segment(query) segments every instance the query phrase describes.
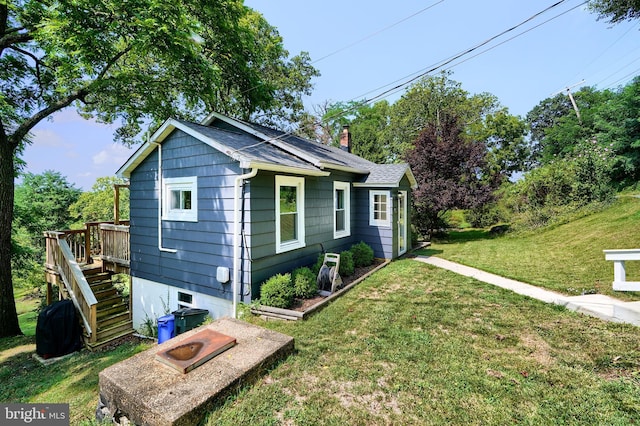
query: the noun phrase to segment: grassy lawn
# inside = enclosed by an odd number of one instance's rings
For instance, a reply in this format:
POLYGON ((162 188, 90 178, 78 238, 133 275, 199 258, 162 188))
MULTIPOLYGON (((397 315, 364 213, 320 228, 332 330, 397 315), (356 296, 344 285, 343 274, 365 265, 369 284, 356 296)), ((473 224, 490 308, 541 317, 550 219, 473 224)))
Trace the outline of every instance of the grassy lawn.
POLYGON ((517 295, 407 259, 393 263, 305 322, 266 322, 254 318, 252 322, 295 336, 297 352, 275 368, 257 384, 245 388, 208 416, 208 425, 269 424, 404 424, 630 424, 640 418, 640 329, 632 326, 607 323, 517 295))
POLYGON ((94 423, 95 411, 98 395, 98 373, 103 369, 151 346, 141 345, 125 344, 112 351, 97 353, 91 353, 86 350, 74 356, 49 366, 43 366, 31 357, 35 352, 35 331, 37 320, 37 307, 39 303, 39 296, 24 289, 16 289, 15 294, 20 326, 25 336, 0 340, 0 402, 70 403, 71 424, 94 423))
MULTIPOLYGON (((293 336, 297 350, 254 384, 248 384, 208 414, 206 425, 274 424, 323 425, 360 424, 364 425, 527 424, 590 424, 629 425, 640 420, 640 328, 628 325, 608 323, 531 299, 406 258, 390 264, 304 322, 267 321, 250 316, 249 321, 293 336)), ((564 269, 567 262, 580 277, 567 287, 585 288, 585 277, 600 269, 602 290, 611 284, 612 267, 603 260, 601 249, 640 246, 640 240, 628 237, 640 217, 640 200, 625 200, 616 205, 604 216, 580 219, 582 232, 566 226, 527 236, 486 239, 476 232, 476 240, 434 245, 434 251, 449 259, 482 261, 484 255, 499 261, 486 262, 487 270, 508 260, 517 263, 508 275, 530 282, 543 278, 551 284, 571 275, 564 269), (523 256, 533 247, 544 247, 550 257, 536 267, 537 254, 523 256), (589 239, 585 234, 592 234, 593 254, 584 255, 589 239), (623 226, 630 230, 624 234, 616 231, 623 226), (594 265, 601 256, 602 266, 594 265), (619 220, 617 227, 608 223, 619 220)), ((0 400, 4 402, 70 402, 72 424, 91 424, 98 395, 98 372, 151 346, 126 344, 110 352, 92 353, 85 352, 45 368, 33 360, 34 340, 32 336, 0 340, 0 400)))
MULTIPOLYGON (((571 295, 587 293, 600 293, 626 300, 640 300, 640 293, 616 292, 612 291, 613 263, 605 261, 602 249, 629 248, 640 248, 640 198, 623 197, 606 210, 557 227, 543 229, 534 233, 520 234, 492 238, 484 231, 472 230, 452 233, 449 240, 434 242, 429 250, 423 250, 422 254, 431 254, 500 275, 571 295)), ((640 281, 640 262, 627 262, 627 281, 640 281)))

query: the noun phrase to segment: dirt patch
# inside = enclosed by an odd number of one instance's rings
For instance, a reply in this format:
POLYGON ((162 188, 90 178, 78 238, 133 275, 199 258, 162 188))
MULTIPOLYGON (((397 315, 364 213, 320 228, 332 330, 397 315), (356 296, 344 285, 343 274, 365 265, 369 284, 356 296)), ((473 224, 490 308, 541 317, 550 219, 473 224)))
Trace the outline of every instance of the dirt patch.
POLYGON ((550 366, 555 363, 554 358, 551 356, 550 351, 551 347, 548 343, 538 336, 534 334, 524 334, 520 336, 521 343, 530 351, 530 355, 535 361, 544 366, 550 366))
POLYGON ((129 343, 133 345, 144 343, 150 343, 154 342, 150 339, 134 335, 128 335, 115 340, 101 347, 93 352, 104 352, 112 350, 125 343, 129 343))
POLYGON ((27 357, 35 353, 36 348, 36 344, 25 344, 1 351, 0 354, 0 364, 1 364, 14 357, 19 357, 23 355, 27 357))
MULTIPOLYGON (((389 394, 381 389, 377 389, 370 393, 362 392, 356 389, 357 387, 355 383, 349 382, 335 383, 334 381, 333 386, 337 388, 334 395, 346 409, 354 406, 358 406, 366 410, 370 413, 377 416, 382 416, 388 421, 387 413, 390 411, 397 415, 401 413, 396 397, 389 394)), ((386 380, 378 381, 379 384, 386 385, 386 380)))

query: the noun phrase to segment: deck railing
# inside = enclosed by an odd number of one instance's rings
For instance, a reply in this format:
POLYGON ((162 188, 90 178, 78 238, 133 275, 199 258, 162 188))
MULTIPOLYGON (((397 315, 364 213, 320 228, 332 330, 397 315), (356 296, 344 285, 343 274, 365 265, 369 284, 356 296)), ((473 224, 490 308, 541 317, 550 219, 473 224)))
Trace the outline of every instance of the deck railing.
MULTIPOLYGON (((52 241, 52 259, 61 279, 69 295, 80 315, 90 342, 96 342, 97 318, 97 300, 90 287, 72 251, 65 238, 59 238, 52 241)), ((49 248, 49 239, 48 242, 47 248, 49 248)))
MULTIPOLYGON (((111 251, 110 247, 104 246, 102 239, 101 225, 113 224, 113 222, 86 222, 85 229, 57 231, 47 231, 44 233, 46 242, 46 259, 45 264, 47 268, 52 269, 55 265, 52 255, 53 249, 57 244, 57 239, 64 239, 67 243, 74 257, 79 264, 89 264, 93 261, 92 256, 104 255, 105 251, 111 251)), ((121 221, 119 226, 121 226, 120 231, 124 232, 125 227, 128 233, 128 221, 121 221)), ((123 246, 119 245, 120 252, 124 255, 123 246)), ((126 252, 128 252, 129 249, 127 236, 126 252)), ((128 263, 128 253, 126 258, 128 263)))
POLYGON ((102 248, 100 257, 105 261, 128 267, 130 264, 130 254, 129 225, 118 225, 102 223, 99 227, 100 231, 100 237, 102 244, 102 248))

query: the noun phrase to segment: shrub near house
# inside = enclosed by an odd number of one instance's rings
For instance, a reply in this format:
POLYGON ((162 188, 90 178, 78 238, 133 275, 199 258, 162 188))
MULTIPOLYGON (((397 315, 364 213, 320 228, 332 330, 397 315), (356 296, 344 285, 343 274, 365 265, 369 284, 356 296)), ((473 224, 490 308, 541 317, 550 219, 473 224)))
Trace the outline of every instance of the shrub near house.
MULTIPOLYGON (((297 268, 291 273, 277 274, 269 278, 261 287, 261 296, 258 302, 262 305, 285 309, 291 307, 295 298, 310 299, 318 295, 317 274, 324 260, 324 254, 321 253, 312 269, 308 267, 297 268)), ((373 249, 364 242, 360 242, 349 249, 340 253, 340 265, 339 274, 344 277, 352 276, 356 267, 366 267, 374 263, 373 249)))

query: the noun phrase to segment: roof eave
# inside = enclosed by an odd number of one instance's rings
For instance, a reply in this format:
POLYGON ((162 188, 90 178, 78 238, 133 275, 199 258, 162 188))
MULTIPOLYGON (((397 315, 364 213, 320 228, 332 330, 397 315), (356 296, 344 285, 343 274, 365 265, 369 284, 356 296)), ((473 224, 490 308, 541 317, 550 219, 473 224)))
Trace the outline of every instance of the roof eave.
POLYGON ((277 164, 268 163, 253 161, 244 161, 240 163, 241 168, 249 169, 254 168, 264 171, 269 171, 302 175, 313 176, 329 176, 331 173, 321 170, 315 169, 311 169, 289 166, 285 166, 277 164))
POLYGON ((365 169, 361 169, 343 165, 333 163, 324 161, 320 161, 318 166, 323 169, 329 169, 348 172, 358 174, 369 174, 371 170, 365 169))
POLYGON ((176 128, 201 141, 222 153, 239 162, 246 161, 246 157, 237 151, 232 150, 227 146, 220 143, 206 136, 174 119, 168 119, 151 135, 150 139, 139 148, 116 173, 117 176, 129 178, 132 172, 147 156, 151 154, 157 145, 162 143, 176 128))

